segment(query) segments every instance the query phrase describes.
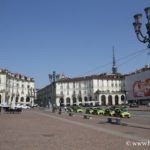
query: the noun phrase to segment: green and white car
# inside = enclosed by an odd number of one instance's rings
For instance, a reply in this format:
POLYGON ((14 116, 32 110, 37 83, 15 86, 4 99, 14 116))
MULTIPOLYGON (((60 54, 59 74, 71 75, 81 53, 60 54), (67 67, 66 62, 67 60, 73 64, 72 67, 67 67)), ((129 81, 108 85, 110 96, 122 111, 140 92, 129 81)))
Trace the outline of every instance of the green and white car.
POLYGON ((80 107, 74 107, 73 110, 74 112, 81 113, 83 112, 83 109, 80 107))
POLYGON ((85 113, 88 114, 92 114, 94 110, 93 108, 86 108, 86 109, 85 113))
POLYGON ((109 116, 115 116, 115 112, 114 109, 106 108, 104 112, 104 115, 109 116))
POLYGON ((125 109, 121 109, 117 108, 116 110, 115 108, 115 116, 118 116, 124 118, 130 118, 131 116, 130 112, 129 112, 125 109))
POLYGON ((92 114, 97 115, 104 115, 104 110, 100 108, 94 108, 93 112, 92 113, 92 114))

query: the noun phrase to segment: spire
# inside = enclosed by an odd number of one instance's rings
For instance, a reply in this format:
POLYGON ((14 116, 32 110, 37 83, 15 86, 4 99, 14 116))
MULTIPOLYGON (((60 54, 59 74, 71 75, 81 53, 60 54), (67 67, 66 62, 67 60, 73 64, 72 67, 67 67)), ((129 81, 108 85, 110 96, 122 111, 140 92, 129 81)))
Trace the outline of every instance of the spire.
POLYGON ((115 74, 117 73, 116 61, 115 57, 114 46, 113 47, 113 60, 112 73, 115 74))

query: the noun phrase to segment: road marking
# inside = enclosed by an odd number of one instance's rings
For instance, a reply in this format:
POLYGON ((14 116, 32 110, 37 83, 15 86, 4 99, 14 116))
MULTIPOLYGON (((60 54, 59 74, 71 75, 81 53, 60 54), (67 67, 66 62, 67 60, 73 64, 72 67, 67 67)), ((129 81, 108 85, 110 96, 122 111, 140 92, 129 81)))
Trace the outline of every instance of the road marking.
POLYGON ((143 141, 147 141, 148 139, 143 138, 145 137, 134 136, 136 135, 131 135, 117 131, 115 131, 113 130, 100 127, 96 127, 96 126, 83 123, 76 121, 74 121, 67 119, 56 116, 53 116, 49 114, 44 114, 46 113, 42 112, 33 111, 34 113, 45 116, 51 118, 55 119, 68 123, 84 127, 88 128, 101 132, 103 132, 113 135, 120 137, 126 138, 132 140, 143 141))

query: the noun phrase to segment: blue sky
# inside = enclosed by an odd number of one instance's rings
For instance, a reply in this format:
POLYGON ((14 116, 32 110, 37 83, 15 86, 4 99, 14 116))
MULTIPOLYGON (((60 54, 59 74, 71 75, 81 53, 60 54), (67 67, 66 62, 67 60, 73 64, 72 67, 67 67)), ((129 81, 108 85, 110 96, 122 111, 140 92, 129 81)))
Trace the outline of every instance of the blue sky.
POLYGON ((143 13, 143 24, 142 29, 144 34, 146 34, 145 24, 146 22, 144 8, 150 6, 150 0, 79 0, 0 0, 0 68, 6 68, 11 71, 23 74, 34 78, 36 82, 36 87, 39 88, 46 86, 49 82, 48 78, 48 74, 54 70, 58 73, 64 73, 66 76, 73 77, 96 74, 106 72, 111 72, 112 62, 112 47, 115 46, 115 54, 117 60, 118 72, 125 74, 124 73, 132 72, 150 62, 147 56, 148 51, 145 50, 147 45, 139 42, 136 38, 132 24, 134 20, 133 15, 137 13, 143 13), (127 57, 141 50, 143 50, 143 52, 128 58, 127 57))

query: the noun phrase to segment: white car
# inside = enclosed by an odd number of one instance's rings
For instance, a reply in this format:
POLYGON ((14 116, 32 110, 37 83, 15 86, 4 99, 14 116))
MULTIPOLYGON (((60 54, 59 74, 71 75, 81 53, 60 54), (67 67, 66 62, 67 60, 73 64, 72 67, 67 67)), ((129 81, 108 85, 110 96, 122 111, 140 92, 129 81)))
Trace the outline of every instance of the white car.
POLYGON ((14 107, 18 108, 27 109, 31 108, 29 106, 22 104, 18 104, 14 107))
POLYGON ((18 104, 14 107, 18 108, 22 108, 23 107, 19 104, 18 104))
POLYGON ((30 107, 31 106, 23 105, 22 104, 22 109, 29 109, 30 107))
POLYGON ((3 103, 2 102, 1 107, 9 107, 9 105, 5 103, 3 103))

